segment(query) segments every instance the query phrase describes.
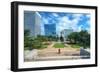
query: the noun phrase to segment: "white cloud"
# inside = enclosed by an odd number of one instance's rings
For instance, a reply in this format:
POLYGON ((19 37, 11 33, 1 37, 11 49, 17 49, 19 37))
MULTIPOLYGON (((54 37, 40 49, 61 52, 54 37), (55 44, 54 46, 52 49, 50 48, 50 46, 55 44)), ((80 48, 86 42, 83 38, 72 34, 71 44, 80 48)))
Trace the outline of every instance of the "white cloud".
POLYGON ((65 16, 61 18, 60 22, 66 23, 70 23, 70 21, 68 17, 66 16, 65 16))
POLYGON ((89 14, 87 14, 86 17, 89 18, 92 16, 89 14))
MULTIPOLYGON (((82 30, 82 27, 85 25, 80 25, 79 27, 78 23, 81 22, 79 21, 83 19, 84 15, 82 14, 72 14, 73 19, 71 19, 70 21, 69 16, 65 16, 61 17, 56 13, 52 13, 53 16, 56 17, 57 17, 57 21, 53 23, 56 23, 56 27, 58 28, 56 28, 58 35, 59 33, 60 32, 65 29, 73 29, 73 31, 78 31, 78 32, 82 30)), ((43 18, 43 23, 45 24, 49 24, 49 20, 51 20, 50 18, 43 18)), ((88 25, 90 25, 90 20, 87 20, 87 22, 85 21, 87 24, 88 25)), ((86 17, 90 18, 90 15, 86 15, 86 17)), ((88 28, 85 29, 89 31, 89 26, 88 28)), ((54 20, 52 20, 52 21, 53 21, 54 20)))
POLYGON ((77 25, 80 20, 79 18, 76 18, 72 20, 70 25, 73 30, 76 31, 78 30, 78 25, 77 25))
POLYGON ((59 18, 59 22, 57 23, 58 25, 58 31, 60 31, 64 29, 73 29, 75 31, 80 31, 82 26, 78 27, 80 26, 77 25, 82 18, 83 14, 73 14, 72 16, 75 18, 72 20, 69 19, 68 16, 61 17, 59 18))
POLYGON ((63 16, 65 17, 61 17, 60 16, 59 21, 57 24, 58 26, 57 27, 58 31, 61 31, 65 29, 69 29, 70 27, 71 22, 68 18, 67 16, 63 16))
POLYGON ((73 14, 74 19, 75 18, 79 18, 83 16, 83 14, 73 14))
POLYGON ((89 34, 90 32, 90 20, 89 20, 86 22, 88 26, 86 29, 88 32, 89 34))
POLYGON ((60 16, 56 13, 52 13, 53 16, 57 17, 60 16))
POLYGON ((79 21, 82 20, 83 14, 73 14, 74 19, 71 21, 71 26, 74 31, 80 31, 82 27, 83 26, 78 26, 79 21))
POLYGON ((83 25, 80 25, 77 30, 79 33, 82 29, 83 25))
POLYGON ((90 29, 88 28, 85 29, 89 32, 87 33, 90 33, 90 29))

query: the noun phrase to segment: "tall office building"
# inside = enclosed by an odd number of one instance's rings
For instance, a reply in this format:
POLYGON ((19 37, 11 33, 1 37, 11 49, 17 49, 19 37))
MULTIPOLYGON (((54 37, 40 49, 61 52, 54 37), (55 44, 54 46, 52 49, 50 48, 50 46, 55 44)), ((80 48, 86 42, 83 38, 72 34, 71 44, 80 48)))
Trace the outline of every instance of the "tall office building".
POLYGON ((24 11, 24 29, 28 29, 30 31, 30 35, 33 36, 35 36, 36 38, 36 36, 41 34, 41 17, 39 13, 38 12, 28 11, 24 11))
POLYGON ((44 28, 45 36, 56 36, 56 24, 44 24, 44 28))

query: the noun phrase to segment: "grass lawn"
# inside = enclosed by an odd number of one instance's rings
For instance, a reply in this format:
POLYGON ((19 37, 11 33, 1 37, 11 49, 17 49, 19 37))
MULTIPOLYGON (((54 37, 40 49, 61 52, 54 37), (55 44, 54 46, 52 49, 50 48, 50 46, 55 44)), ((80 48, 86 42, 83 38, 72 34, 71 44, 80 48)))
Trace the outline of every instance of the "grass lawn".
POLYGON ((77 44, 70 44, 72 48, 80 48, 81 46, 77 44))
POLYGON ((66 46, 62 43, 56 43, 52 46, 55 48, 64 48, 66 46))

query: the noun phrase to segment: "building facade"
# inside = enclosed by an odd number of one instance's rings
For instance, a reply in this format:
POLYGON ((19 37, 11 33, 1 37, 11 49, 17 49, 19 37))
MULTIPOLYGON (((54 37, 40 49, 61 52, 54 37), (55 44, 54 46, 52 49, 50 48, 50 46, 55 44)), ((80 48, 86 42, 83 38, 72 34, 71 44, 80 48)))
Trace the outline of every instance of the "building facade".
POLYGON ((45 36, 56 36, 56 24, 44 24, 44 28, 45 36))
POLYGON ((24 29, 31 31, 30 32, 30 36, 35 36, 36 38, 36 36, 41 34, 41 17, 39 13, 38 12, 28 11, 24 11, 24 29))

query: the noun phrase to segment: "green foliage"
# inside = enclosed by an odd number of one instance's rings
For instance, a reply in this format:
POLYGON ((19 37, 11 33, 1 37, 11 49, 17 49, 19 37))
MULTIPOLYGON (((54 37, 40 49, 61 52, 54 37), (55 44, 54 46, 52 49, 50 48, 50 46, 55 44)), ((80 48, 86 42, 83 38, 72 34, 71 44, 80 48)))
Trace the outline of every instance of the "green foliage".
POLYGON ((82 31, 80 32, 79 33, 79 39, 80 45, 81 45, 85 48, 90 46, 90 34, 86 31, 82 31))
POLYGON ((68 40, 69 39, 71 43, 77 43, 78 37, 79 37, 79 33, 78 32, 74 32, 72 33, 68 36, 68 40))
POLYGON ((24 46, 25 48, 28 47, 26 48, 31 50, 32 48, 32 42, 31 44, 32 40, 30 36, 29 38, 30 32, 29 30, 24 30, 24 46))
POLYGON ((24 35, 25 37, 30 35, 30 31, 27 29, 25 30, 24 31, 24 35))
POLYGON ((57 41, 58 39, 58 37, 54 36, 49 36, 51 35, 47 36, 38 35, 37 38, 38 39, 42 41, 42 42, 53 41, 57 41))
POLYGON ((28 50, 36 49, 40 49, 48 47, 47 46, 47 44, 43 44, 44 40, 46 43, 48 40, 46 37, 38 35, 36 38, 32 37, 30 37, 29 33, 31 33, 27 30, 24 30, 24 45, 25 49, 30 49, 28 50))
POLYGON ((48 41, 48 38, 44 36, 40 35, 39 35, 35 38, 38 40, 42 42, 47 41, 48 41))
POLYGON ((32 37, 28 37, 28 40, 24 39, 25 41, 24 40, 24 45, 25 47, 29 47, 29 50, 32 50, 33 49, 32 45, 33 47, 33 41, 32 37))
POLYGON ((37 39, 34 39, 32 42, 32 47, 35 49, 40 49, 42 46, 43 45, 41 41, 37 39))
MULTIPOLYGON (((24 45, 25 49, 30 49, 28 50, 37 49, 47 48, 48 45, 50 45, 51 41, 57 41, 58 39, 58 37, 56 36, 43 36, 39 35, 36 37, 30 37, 30 31, 28 30, 24 30, 24 45)), ((85 47, 83 48, 90 47, 90 34, 86 31, 81 31, 79 32, 74 32, 72 33, 67 37, 70 42, 71 43, 75 43, 72 45, 70 45, 74 48, 79 48, 81 46, 85 47)), ((53 47, 58 48, 63 48, 66 46, 62 43, 56 43, 56 45, 55 43, 53 47)), ((61 35, 60 40, 63 41, 63 37, 61 35)))
POLYGON ((86 31, 81 31, 79 32, 75 32, 71 33, 68 37, 68 39, 70 42, 71 43, 78 44, 84 47, 85 48, 90 46, 90 34, 86 31))

